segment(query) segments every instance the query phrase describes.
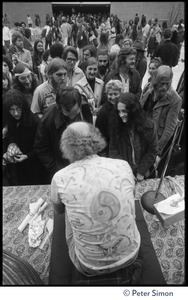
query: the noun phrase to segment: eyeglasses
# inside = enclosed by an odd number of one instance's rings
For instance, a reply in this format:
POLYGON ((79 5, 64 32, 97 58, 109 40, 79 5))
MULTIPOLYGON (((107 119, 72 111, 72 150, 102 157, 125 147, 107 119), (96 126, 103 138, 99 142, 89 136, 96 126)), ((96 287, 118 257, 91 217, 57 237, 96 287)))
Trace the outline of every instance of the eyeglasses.
POLYGON ((73 61, 71 62, 76 62, 78 60, 75 58, 69 58, 65 59, 69 62, 73 61))
POLYGON ((19 108, 10 109, 9 112, 10 114, 14 114, 17 110, 18 113, 22 112, 22 108, 21 108, 17 107, 19 108))
POLYGON ((31 74, 30 74, 26 76, 23 76, 19 77, 20 82, 26 82, 26 81, 31 79, 31 74))

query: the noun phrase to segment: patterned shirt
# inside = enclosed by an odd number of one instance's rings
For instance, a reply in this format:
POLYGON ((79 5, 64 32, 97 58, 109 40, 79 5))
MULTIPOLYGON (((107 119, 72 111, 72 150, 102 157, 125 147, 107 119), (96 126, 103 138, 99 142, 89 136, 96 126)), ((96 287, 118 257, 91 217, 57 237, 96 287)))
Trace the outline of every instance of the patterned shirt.
POLYGON ((140 235, 136 225, 135 218, 134 189, 135 185, 132 171, 129 165, 126 161, 115 159, 100 157, 97 155, 93 155, 73 163, 57 172, 52 179, 51 188, 51 198, 54 203, 58 204, 65 203, 68 220, 71 225, 75 244, 75 254, 82 265, 92 270, 104 270, 120 266, 131 260, 138 252, 140 245, 140 235))

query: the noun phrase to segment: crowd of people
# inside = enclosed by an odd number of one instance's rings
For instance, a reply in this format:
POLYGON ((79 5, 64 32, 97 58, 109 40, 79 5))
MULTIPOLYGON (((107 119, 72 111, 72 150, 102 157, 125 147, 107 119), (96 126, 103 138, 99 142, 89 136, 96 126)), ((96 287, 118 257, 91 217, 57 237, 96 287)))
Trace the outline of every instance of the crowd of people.
MULTIPOLYGON (((184 25, 182 20, 170 29, 164 21, 161 27, 157 19, 146 20, 144 14, 140 19, 137 13, 134 19, 122 22, 117 16, 113 16, 73 13, 72 15, 46 16, 46 25, 41 29, 40 16, 36 14, 35 29, 31 17, 27 14, 27 24, 16 22, 14 29, 10 30, 7 15, 3 19, 3 142, 3 186, 51 184, 51 195, 54 205, 54 210, 57 214, 66 211, 65 219, 66 225, 66 239, 70 258, 77 270, 88 277, 124 270, 134 263, 140 269, 140 235, 135 222, 134 193, 135 183, 161 174, 165 162, 164 158, 169 148, 180 117, 180 113, 184 107, 184 71, 182 74, 176 91, 172 88, 173 68, 179 63, 181 46, 184 40, 184 25), (147 70, 150 76, 146 85, 142 88, 142 82, 147 70)), ((184 174, 184 169, 177 166, 184 164, 185 142, 185 130, 181 128, 177 139, 182 149, 181 154, 173 153, 177 165, 170 164, 166 174, 184 174)), ((127 282, 131 283, 130 277, 127 282)))
MULTIPOLYGON (((124 159, 131 165, 136 179, 141 180, 157 173, 152 170, 157 168, 166 148, 169 144, 175 130, 179 113, 184 106, 184 97, 181 83, 181 98, 171 85, 173 73, 171 68, 178 64, 184 32, 183 20, 169 29, 164 21, 160 27, 157 19, 147 21, 143 14, 140 23, 138 13, 132 21, 122 23, 117 16, 97 15, 74 13, 70 17, 61 14, 57 17, 46 15, 46 24, 37 37, 33 41, 31 29, 33 25, 31 17, 27 15, 28 26, 23 22, 16 22, 14 30, 10 32, 8 17, 4 17, 3 38, 3 150, 4 184, 38 184, 49 183, 54 174, 69 162, 64 163, 59 149, 60 137, 68 124, 76 120, 87 121, 98 127, 107 141, 107 147, 98 155, 124 159), (150 76, 146 85, 142 88, 142 81, 148 67, 150 76), (146 56, 151 56, 148 66, 146 56), (27 139, 22 137, 26 135, 27 139)), ((41 18, 36 14, 35 28, 39 28, 41 18)))
POLYGON ((143 14, 140 23, 138 13, 133 20, 123 22, 116 16, 81 14, 66 16, 62 14, 58 16, 46 14, 46 24, 34 38, 32 32, 41 25, 40 16, 36 14, 35 29, 31 17, 27 15, 27 25, 23 22, 16 22, 13 30, 9 29, 10 23, 6 14, 3 20, 3 150, 4 184, 36 184, 49 183, 55 172, 65 166, 59 148, 59 142, 61 135, 68 124, 76 120, 87 121, 98 127, 107 141, 107 147, 99 154, 104 156, 125 159, 131 166, 138 181, 153 175, 153 169, 157 168, 166 148, 170 143, 175 130, 179 113, 184 106, 184 96, 181 83, 181 98, 171 85, 173 73, 171 68, 177 65, 180 58, 181 45, 184 39, 184 28, 183 19, 170 29, 164 21, 161 27, 156 19, 147 20, 143 14), (151 76, 146 85, 142 89, 142 81, 148 67, 151 76), (151 56, 148 66, 146 56, 151 56), (27 134, 27 139, 22 138, 27 134))

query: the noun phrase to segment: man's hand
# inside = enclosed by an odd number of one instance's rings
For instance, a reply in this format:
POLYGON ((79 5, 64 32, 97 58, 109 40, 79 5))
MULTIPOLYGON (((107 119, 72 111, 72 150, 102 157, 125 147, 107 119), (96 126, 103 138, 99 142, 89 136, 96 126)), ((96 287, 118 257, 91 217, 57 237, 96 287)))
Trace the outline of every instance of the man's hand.
POLYGON ((12 61, 15 65, 19 62, 18 55, 17 54, 13 54, 12 57, 12 61))
POLYGON ((28 156, 23 154, 19 154, 21 155, 16 155, 14 158, 15 162, 22 162, 27 159, 28 159, 28 156))
POLYGON ((161 157, 157 155, 156 158, 154 165, 155 169, 157 167, 161 159, 161 157))
POLYGON ((144 180, 144 176, 138 173, 137 173, 136 177, 137 181, 141 181, 144 180))

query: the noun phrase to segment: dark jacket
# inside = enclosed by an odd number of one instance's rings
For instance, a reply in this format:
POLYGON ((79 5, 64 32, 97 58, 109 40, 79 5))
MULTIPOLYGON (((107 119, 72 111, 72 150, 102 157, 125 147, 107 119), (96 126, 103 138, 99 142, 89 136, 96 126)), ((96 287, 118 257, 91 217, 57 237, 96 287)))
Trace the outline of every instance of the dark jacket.
POLYGON ((113 126, 114 115, 115 113, 114 105, 108 101, 106 101, 103 105, 102 107, 97 114, 95 125, 100 131, 105 139, 107 143, 107 146, 101 153, 102 156, 104 153, 104 156, 109 157, 109 145, 111 133, 113 126))
POLYGON ((142 83, 142 81, 147 69, 147 61, 145 57, 141 59, 139 59, 136 63, 135 69, 136 67, 136 69, 139 73, 141 81, 142 83))
POLYGON ((29 158, 20 163, 12 164, 7 165, 8 168, 15 168, 16 172, 16 176, 17 176, 16 180, 18 185, 42 184, 44 184, 46 180, 47 173, 44 174, 45 170, 39 160, 33 147, 35 136, 40 121, 39 117, 30 112, 29 113, 26 120, 22 120, 17 128, 16 125, 12 128, 8 126, 7 148, 10 143, 16 143, 22 152, 22 153, 27 155, 29 158))
POLYGON ((110 141, 109 150, 109 155, 111 158, 122 159, 127 161, 131 167, 135 175, 138 173, 146 177, 146 175, 152 165, 154 164, 157 153, 157 141, 156 126, 152 120, 148 119, 146 127, 147 133, 147 139, 143 140, 138 133, 134 132, 134 140, 133 144, 134 148, 136 165, 133 165, 132 156, 132 148, 129 134, 126 129, 122 131, 118 137, 115 129, 113 130, 110 141))
MULTIPOLYGON (((55 173, 62 168, 69 164, 68 160, 63 158, 60 149, 60 139, 63 132, 67 127, 71 123, 69 119, 63 115, 55 104, 50 106, 42 118, 39 126, 37 132, 34 145, 34 148, 40 160, 45 167, 49 173, 51 178, 52 178, 55 173)), ((92 123, 92 117, 88 103, 82 106, 82 117, 80 113, 74 121, 81 121, 83 115, 83 120, 87 122, 92 123)))
POLYGON ((156 57, 160 57, 163 62, 164 65, 167 65, 171 67, 175 67, 178 63, 179 53, 178 47, 173 43, 169 40, 165 40, 163 44, 158 46, 156 49, 152 58, 156 57))
MULTIPOLYGON (((136 69, 130 69, 129 72, 130 83, 129 86, 129 92, 135 94, 137 98, 138 102, 140 100, 141 92, 142 92, 141 85, 141 81, 139 73, 136 69)), ((105 80, 105 86, 107 82, 112 79, 116 79, 121 81, 121 76, 120 78, 119 71, 118 70, 114 71, 111 71, 107 76, 105 80)))
MULTIPOLYGON (((182 100, 178 94, 177 93, 177 92, 172 89, 170 89, 166 96, 166 97, 159 99, 155 105, 154 105, 151 117, 155 123, 156 124, 158 139, 158 154, 161 155, 164 148, 172 136, 175 130, 177 123, 178 116, 182 105, 182 100)), ((141 105, 146 112, 148 116, 147 105, 149 101, 152 101, 153 96, 153 92, 152 90, 148 90, 143 96, 141 100, 140 101, 141 105)))

